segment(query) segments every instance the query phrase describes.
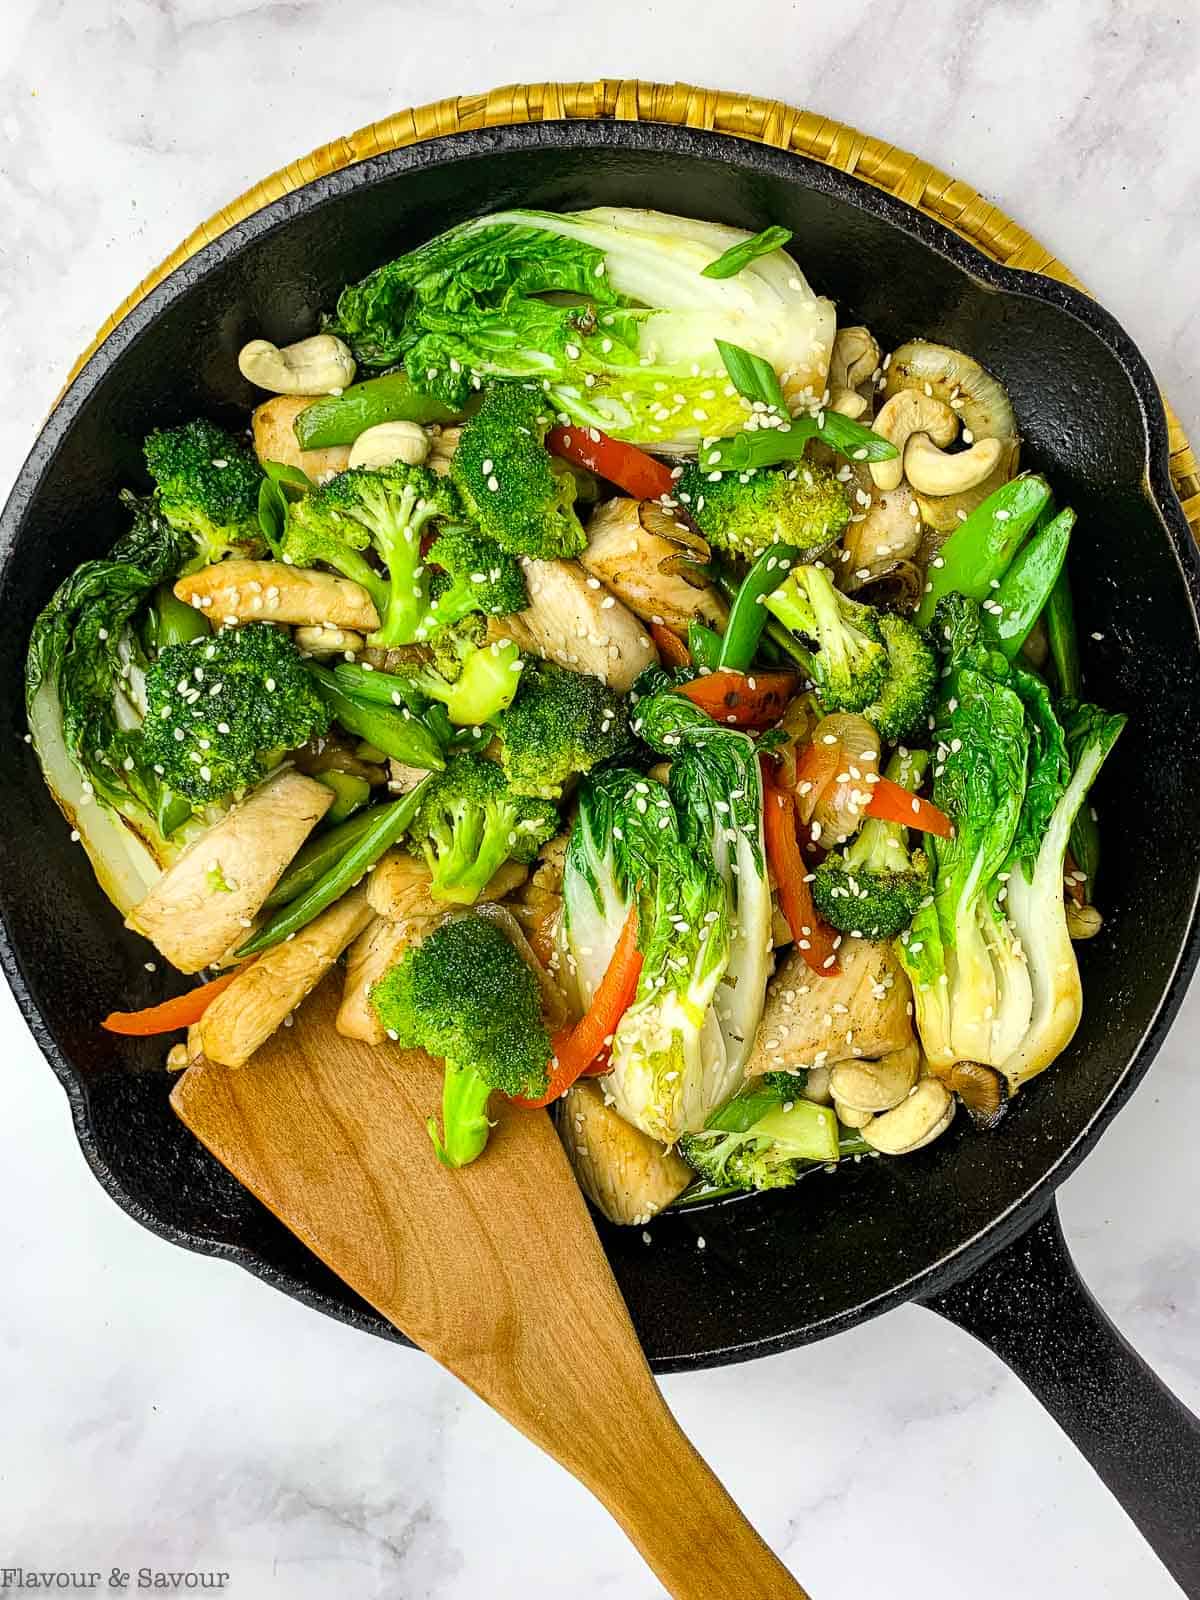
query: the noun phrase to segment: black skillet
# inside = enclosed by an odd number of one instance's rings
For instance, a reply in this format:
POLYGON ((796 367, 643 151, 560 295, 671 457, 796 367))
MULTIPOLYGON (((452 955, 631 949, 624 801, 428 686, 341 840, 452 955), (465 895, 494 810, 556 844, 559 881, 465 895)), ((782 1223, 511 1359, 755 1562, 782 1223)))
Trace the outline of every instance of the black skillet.
POLYGON ((772 221, 794 229, 794 250, 812 284, 838 299, 841 320, 868 322, 886 348, 919 334, 970 350, 1008 385, 1033 464, 1080 513, 1072 570, 1087 650, 1088 695, 1133 717, 1101 781, 1097 804, 1122 825, 1103 867, 1104 935, 1079 949, 1088 1004, 1076 1042, 1053 1070, 1026 1088, 996 1133, 973 1135, 962 1116, 949 1136, 912 1158, 871 1161, 779 1193, 658 1219, 651 1252, 635 1230, 599 1227, 651 1364, 661 1373, 749 1359, 835 1332, 914 1298, 980 1337, 1020 1375, 1090 1460, 1188 1593, 1200 1595, 1200 1425, 1142 1363, 1081 1284, 1063 1240, 1052 1194, 1115 1115, 1159 1048, 1197 961, 1200 753, 1179 736, 1200 700, 1197 558, 1168 474, 1166 425, 1151 373, 1110 316, 1067 286, 1001 268, 918 212, 836 171, 758 144, 658 125, 580 121, 463 133, 377 157, 307 185, 223 234, 173 273, 118 325, 47 421, 2 516, 0 724, 8 754, 0 764, 0 902, 5 970, 36 1039, 67 1091, 82 1149, 107 1192, 143 1224, 179 1245, 232 1259, 300 1301, 370 1332, 397 1337, 221 1169, 171 1115, 161 1047, 103 1036, 95 1024, 108 1010, 161 999, 173 980, 144 970, 145 944, 122 930, 44 788, 23 737, 22 660, 30 624, 58 581, 78 562, 105 549, 117 532, 116 489, 142 480, 139 443, 151 424, 206 413, 240 424, 257 396, 238 377, 235 352, 252 335, 284 342, 308 333, 341 284, 461 218, 515 203, 559 209, 601 203, 649 206, 755 228, 772 221))

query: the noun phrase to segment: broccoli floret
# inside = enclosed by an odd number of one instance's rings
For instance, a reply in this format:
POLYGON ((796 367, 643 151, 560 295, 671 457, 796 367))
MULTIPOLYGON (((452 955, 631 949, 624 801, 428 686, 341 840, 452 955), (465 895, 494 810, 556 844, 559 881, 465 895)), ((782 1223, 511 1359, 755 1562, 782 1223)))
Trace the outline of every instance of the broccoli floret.
POLYGON ((499 719, 503 769, 517 793, 558 799, 569 776, 585 773, 619 753, 629 743, 629 718, 626 700, 593 675, 574 672, 548 661, 529 661, 522 672, 515 700, 499 719))
POLYGON ((803 1080, 786 1073, 773 1073, 759 1079, 712 1113, 701 1131, 684 1135, 679 1145, 680 1153, 710 1186, 727 1190, 769 1189, 793 1185, 812 1163, 827 1164, 839 1160, 838 1124, 833 1108, 802 1099, 803 1080))
POLYGON ((800 549, 806 560, 812 560, 834 542, 850 518, 850 505, 844 485, 829 471, 806 463, 795 469, 712 472, 694 464, 686 467, 675 493, 710 544, 726 553, 752 562, 774 543, 787 543, 800 549))
POLYGON ((513 642, 478 644, 457 630, 447 630, 437 638, 440 647, 435 661, 417 664, 399 673, 364 669, 361 665, 341 663, 334 670, 336 680, 346 693, 356 699, 384 705, 405 706, 421 714, 429 700, 445 706, 449 722, 459 728, 477 728, 492 722, 514 700, 523 663, 517 646, 513 642))
POLYGON ((348 469, 290 505, 281 550, 284 561, 301 567, 321 562, 359 583, 371 596, 381 619, 381 627, 370 636, 370 644, 392 648, 415 641, 431 599, 421 551, 422 539, 437 521, 459 515, 458 497, 449 481, 424 468, 399 463, 379 469, 360 467, 348 469), (371 565, 363 552, 371 547, 385 566, 382 572, 371 565))
POLYGON ((826 710, 858 712, 879 698, 888 672, 888 660, 876 611, 844 596, 834 587, 830 573, 820 566, 802 565, 793 568, 784 584, 766 598, 767 608, 790 630, 813 647, 810 670, 818 696, 826 710))
POLYGON ((228 555, 257 556, 265 549, 258 517, 258 497, 264 475, 249 444, 207 420, 199 419, 174 428, 153 431, 143 443, 147 468, 156 485, 160 509, 173 527, 190 535, 197 547, 196 568, 216 562, 228 555))
POLYGON ((434 573, 429 584, 433 602, 418 632, 426 638, 474 613, 503 617, 526 608, 529 600, 525 579, 517 560, 494 541, 467 527, 456 524, 443 530, 428 550, 427 561, 442 571, 434 573))
MULTIPOLYGON (((816 909, 840 932, 877 940, 893 938, 907 928, 920 905, 933 891, 933 867, 923 849, 908 850, 908 829, 902 825, 868 817, 852 844, 843 852, 832 851, 818 867, 811 888, 816 909)), ((902 751, 892 757, 885 775, 909 790, 918 788, 928 764, 927 751, 902 751)))
POLYGON ((147 755, 160 779, 194 803, 211 802, 259 779, 282 754, 327 731, 331 717, 289 636, 269 624, 254 623, 217 633, 206 640, 166 647, 146 672, 145 687, 147 706, 143 734, 147 755))
POLYGON ((892 614, 884 613, 879 616, 879 627, 888 658, 888 673, 877 701, 865 708, 863 714, 885 742, 892 743, 912 735, 926 726, 937 688, 939 669, 936 654, 920 631, 910 621, 892 614))
POLYGON ((557 808, 549 801, 515 794, 497 764, 482 756, 464 752, 452 757, 445 770, 433 779, 409 831, 409 841, 422 851, 432 874, 432 893, 436 899, 459 904, 472 904, 500 866, 510 859, 527 865, 558 828, 557 808))
POLYGON ((586 535, 574 509, 577 485, 570 468, 548 454, 542 443, 553 420, 541 391, 519 384, 494 384, 486 392, 479 410, 465 425, 451 463, 451 473, 465 507, 484 534, 510 553, 550 559, 576 556, 586 547, 586 535))
POLYGON ((511 1096, 540 1097, 547 1089, 551 1043, 541 1015, 539 983, 498 924, 480 916, 468 914, 447 919, 416 945, 370 989, 370 1003, 389 1036, 406 1048, 420 1048, 444 1059, 443 1136, 434 1117, 426 1124, 440 1160, 449 1167, 461 1167, 480 1156, 488 1139, 487 1103, 493 1089, 511 1096))

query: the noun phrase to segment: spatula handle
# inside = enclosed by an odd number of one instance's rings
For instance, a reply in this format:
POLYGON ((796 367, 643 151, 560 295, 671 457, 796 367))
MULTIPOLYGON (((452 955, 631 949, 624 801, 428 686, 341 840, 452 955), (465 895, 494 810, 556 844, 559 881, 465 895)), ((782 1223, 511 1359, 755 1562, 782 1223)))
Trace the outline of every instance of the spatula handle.
POLYGON ((797 1600, 808 1600, 807 1594, 761 1538, 677 1424, 655 1389, 656 1404, 643 1400, 631 1429, 629 1454, 621 1472, 612 1481, 598 1482, 578 1473, 615 1518, 674 1600, 797 1600))

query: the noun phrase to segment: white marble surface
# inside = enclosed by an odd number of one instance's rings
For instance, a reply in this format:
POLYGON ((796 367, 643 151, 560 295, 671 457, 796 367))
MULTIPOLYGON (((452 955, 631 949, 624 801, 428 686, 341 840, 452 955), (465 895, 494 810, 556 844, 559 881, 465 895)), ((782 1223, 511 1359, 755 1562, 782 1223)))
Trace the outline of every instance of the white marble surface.
MULTIPOLYGON (((9 0, 0 37, 0 455, 0 482, 11 479, 73 356, 131 285, 217 204, 300 152, 403 105, 510 80, 628 74, 739 87, 813 106, 920 151, 972 181, 1027 223, 1086 279, 1139 340, 1194 434, 1200 419, 1198 346, 1200 67, 1195 20, 1184 0, 842 0, 836 4, 544 0, 447 0, 439 6, 369 0, 338 6, 298 0, 9 0)), ((648 1596, 659 1592, 617 1530, 579 1488, 429 1362, 320 1320, 233 1268, 175 1250, 141 1230, 108 1201, 83 1166, 60 1093, 5 992, 0 1001, 0 1394, 0 1567, 228 1569, 236 1596, 376 1600, 648 1596)), ((963 1334, 910 1307, 830 1343, 745 1367, 669 1380, 664 1389, 681 1422, 770 1541, 822 1600, 883 1592, 932 1600, 1079 1595, 1165 1600, 1177 1591, 1097 1481, 1017 1382, 963 1334)), ((1147 1083, 1061 1197, 1067 1232, 1087 1278, 1117 1322, 1183 1397, 1200 1403, 1200 1166, 1193 1157, 1200 1088, 1192 1057, 1200 997, 1195 991, 1147 1083)))

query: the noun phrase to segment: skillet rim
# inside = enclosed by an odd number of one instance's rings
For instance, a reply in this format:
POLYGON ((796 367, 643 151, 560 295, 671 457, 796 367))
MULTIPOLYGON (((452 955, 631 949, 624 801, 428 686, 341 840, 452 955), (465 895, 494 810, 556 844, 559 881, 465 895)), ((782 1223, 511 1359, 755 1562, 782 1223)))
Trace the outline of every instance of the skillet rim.
MULTIPOLYGON (((670 157, 683 155, 768 173, 873 215, 947 259, 957 271, 1005 295, 1045 301, 1080 323, 1115 357, 1134 391, 1142 424, 1147 466, 1139 486, 1166 535, 1189 601, 1195 638, 1200 649, 1200 556, 1170 474, 1168 428, 1162 400, 1146 360, 1114 317, 1086 294, 1068 283, 997 262, 944 224, 880 188, 810 157, 732 135, 662 123, 573 118, 452 133, 384 152, 315 179, 264 206, 182 262, 129 311, 90 356, 51 410, 19 472, 0 518, 0 572, 12 558, 27 505, 53 467, 58 445, 105 375, 149 326, 209 271, 306 210, 415 169, 481 159, 498 149, 625 148, 670 157)), ((1145 1074, 1174 1020, 1200 956, 1200 872, 1172 970, 1137 1045, 1096 1109, 1053 1163, 989 1222, 929 1266, 842 1312, 802 1323, 786 1332, 650 1362, 661 1373, 728 1364, 782 1351, 855 1325, 908 1300, 945 1290, 991 1257, 1039 1217, 1145 1074)), ((243 1245, 203 1237, 165 1220, 131 1196, 102 1156, 88 1113, 83 1074, 57 1047, 27 985, 22 960, 12 941, 5 891, 0 885, 0 961, 22 1015, 68 1097, 77 1140, 92 1172, 113 1200, 150 1232, 198 1253, 231 1260, 292 1298, 351 1326, 403 1343, 410 1342, 368 1307, 339 1302, 243 1245)))

